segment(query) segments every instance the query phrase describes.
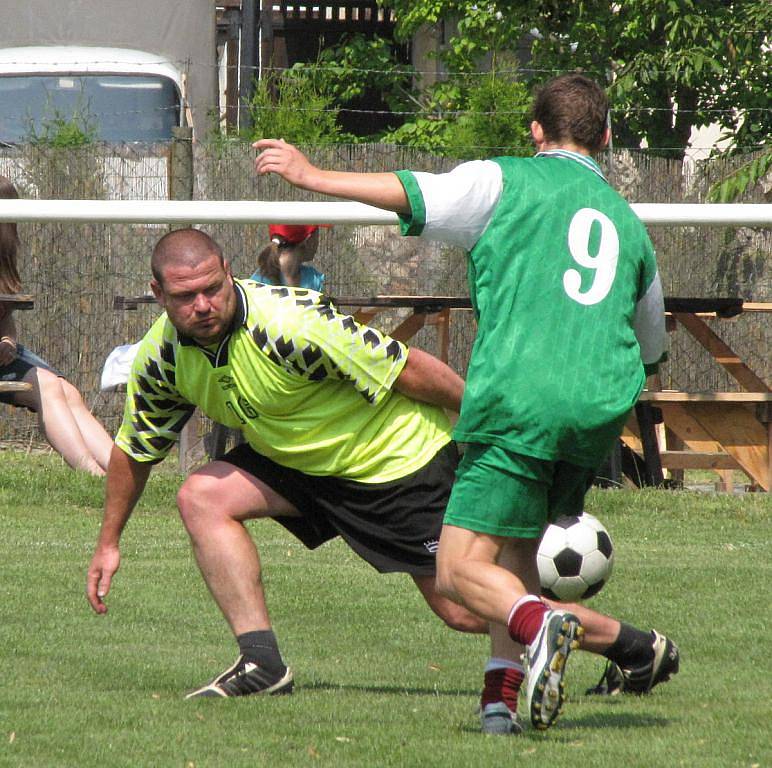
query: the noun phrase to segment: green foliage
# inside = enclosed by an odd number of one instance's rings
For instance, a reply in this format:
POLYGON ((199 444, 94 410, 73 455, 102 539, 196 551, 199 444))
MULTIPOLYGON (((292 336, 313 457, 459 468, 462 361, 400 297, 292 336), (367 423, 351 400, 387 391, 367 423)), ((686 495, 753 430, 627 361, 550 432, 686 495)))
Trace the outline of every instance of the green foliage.
POLYGON ((91 144, 96 140, 97 130, 95 119, 89 112, 87 108, 79 107, 71 115, 49 105, 37 125, 33 120, 29 121, 27 133, 28 142, 37 146, 65 149, 70 148, 78 148, 91 144))
POLYGON ((456 78, 449 82, 438 84, 426 91, 424 109, 432 115, 411 121, 385 136, 384 140, 461 159, 481 158, 496 154, 530 154, 532 150, 527 120, 528 105, 530 98, 525 85, 514 79, 490 73, 485 75, 456 78))
POLYGON ((293 144, 324 145, 341 140, 341 133, 336 121, 338 111, 334 104, 334 97, 325 90, 319 80, 310 75, 301 65, 273 77, 267 77, 256 82, 253 95, 246 106, 251 124, 246 138, 251 141, 266 137, 282 138, 293 144))
POLYGON ((719 203, 725 203, 734 202, 765 177, 772 169, 772 147, 768 147, 765 152, 751 161, 743 165, 725 178, 711 186, 706 198, 708 202, 719 203))
POLYGON ((619 3, 598 0, 558 3, 553 0, 524 0, 516 4, 492 1, 484 4, 449 0, 383 0, 397 11, 398 34, 406 40, 422 26, 443 23, 456 26, 440 56, 451 72, 470 72, 485 66, 485 56, 496 58, 524 47, 530 50, 533 79, 537 82, 559 72, 581 69, 602 82, 608 78, 613 111, 613 125, 617 146, 638 146, 642 139, 662 154, 680 157, 688 143, 692 127, 718 123, 740 152, 764 145, 772 131, 772 113, 769 109, 769 73, 772 69, 772 49, 767 42, 772 23, 772 4, 767 0, 635 0, 619 3))
POLYGON ((363 35, 352 35, 340 44, 323 50, 316 65, 304 65, 313 73, 323 91, 330 94, 342 105, 363 97, 369 92, 376 92, 393 112, 400 112, 410 108, 412 96, 412 79, 415 75, 413 68, 396 61, 392 42, 378 36, 370 38, 363 35))

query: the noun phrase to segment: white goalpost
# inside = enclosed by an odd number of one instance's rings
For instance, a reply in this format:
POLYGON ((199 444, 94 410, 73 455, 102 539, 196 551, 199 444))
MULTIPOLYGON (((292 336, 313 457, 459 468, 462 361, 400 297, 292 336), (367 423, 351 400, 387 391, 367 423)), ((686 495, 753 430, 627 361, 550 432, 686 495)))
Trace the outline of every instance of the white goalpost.
MULTIPOLYGON (((0 200, 0 221, 31 222, 53 221, 79 223, 210 224, 316 223, 366 225, 395 225, 399 222, 396 214, 363 204, 351 202, 308 202, 300 201, 278 202, 251 201, 89 200, 0 200)), ((772 204, 716 204, 632 203, 633 210, 645 224, 652 225, 772 227, 772 204)))

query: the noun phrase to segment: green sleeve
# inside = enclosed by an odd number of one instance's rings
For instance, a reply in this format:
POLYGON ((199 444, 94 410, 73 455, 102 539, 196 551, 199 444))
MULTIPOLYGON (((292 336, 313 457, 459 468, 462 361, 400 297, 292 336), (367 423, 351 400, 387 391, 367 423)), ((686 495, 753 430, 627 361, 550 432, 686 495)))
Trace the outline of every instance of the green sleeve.
POLYGON ((426 212, 424 200, 419 186, 412 172, 407 169, 395 172, 403 187, 407 196, 411 211, 410 215, 399 214, 401 234, 405 236, 417 236, 421 234, 426 222, 426 212))

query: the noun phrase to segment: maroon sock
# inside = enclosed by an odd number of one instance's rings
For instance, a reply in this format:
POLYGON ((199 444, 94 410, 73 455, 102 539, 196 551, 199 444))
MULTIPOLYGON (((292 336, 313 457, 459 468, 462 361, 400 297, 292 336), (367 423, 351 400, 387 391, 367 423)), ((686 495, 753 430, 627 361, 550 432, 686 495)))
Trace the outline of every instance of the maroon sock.
POLYGON ((480 705, 482 710, 488 704, 499 702, 504 702, 513 713, 517 711, 518 693, 524 678, 522 670, 511 668, 500 668, 485 672, 484 679, 484 687, 482 692, 480 705))
POLYGON ((549 610, 548 606, 539 600, 531 600, 520 605, 512 614, 508 623, 508 628, 511 638, 517 642, 528 645, 534 640, 541 626, 544 614, 549 610))

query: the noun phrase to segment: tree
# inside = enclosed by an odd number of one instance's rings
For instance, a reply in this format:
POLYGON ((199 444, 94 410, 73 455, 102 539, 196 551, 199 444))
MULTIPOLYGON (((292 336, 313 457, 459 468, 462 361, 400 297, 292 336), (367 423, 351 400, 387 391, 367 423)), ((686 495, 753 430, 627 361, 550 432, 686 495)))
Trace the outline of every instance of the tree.
POLYGON ((638 146, 642 140, 659 153, 682 158, 692 127, 717 123, 732 140, 737 151, 746 151, 764 144, 772 133, 772 116, 768 100, 772 54, 768 38, 772 23, 772 4, 765 0, 628 0, 622 3, 599 0, 581 0, 571 3, 549 0, 495 1, 482 4, 450 0, 382 0, 396 11, 399 37, 410 37, 421 25, 453 22, 457 26, 441 56, 451 71, 468 72, 478 66, 486 54, 514 53, 524 42, 530 54, 528 69, 533 85, 557 72, 580 69, 609 84, 617 146, 638 146))

